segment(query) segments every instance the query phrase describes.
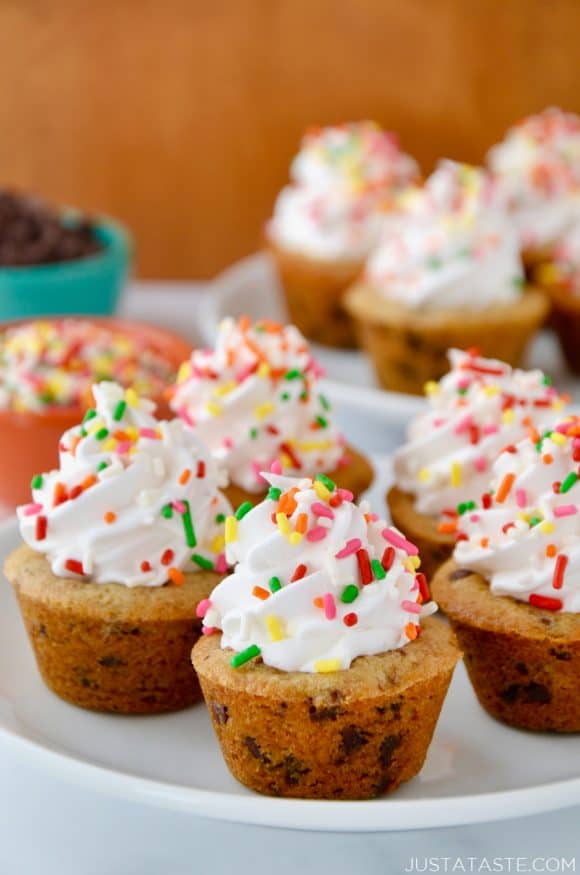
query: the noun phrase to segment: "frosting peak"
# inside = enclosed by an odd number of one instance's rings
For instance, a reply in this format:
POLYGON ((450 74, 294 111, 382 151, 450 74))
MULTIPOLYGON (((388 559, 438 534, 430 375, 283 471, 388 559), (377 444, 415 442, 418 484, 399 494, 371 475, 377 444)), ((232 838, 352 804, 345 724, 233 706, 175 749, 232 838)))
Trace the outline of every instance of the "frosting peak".
POLYGON ((527 438, 505 450, 494 464, 490 490, 484 492, 479 506, 472 502, 473 508, 460 518, 460 539, 455 550, 455 558, 460 563, 489 578, 491 593, 507 595, 540 608, 557 611, 580 613, 580 506, 579 465, 580 459, 580 417, 571 416, 556 425, 537 441, 527 438))
POLYGON ((418 635, 420 616, 434 611, 424 576, 418 570, 417 549, 398 532, 370 512, 366 504, 354 505, 351 494, 338 488, 326 476, 300 480, 269 474, 270 489, 267 498, 254 509, 242 506, 226 525, 227 559, 237 565, 232 575, 218 585, 205 607, 204 626, 222 629, 222 647, 238 651, 231 664, 236 666, 260 654, 266 664, 285 671, 326 672, 348 668, 356 656, 377 654, 404 646, 418 635))
POLYGON ((426 385, 429 409, 417 417, 408 428, 408 442, 394 454, 395 481, 401 489, 416 496, 416 510, 420 513, 435 514, 469 500, 481 493, 487 485, 491 466, 502 449, 530 434, 534 436, 555 419, 563 409, 565 401, 550 384, 550 380, 540 370, 528 371, 514 369, 502 362, 481 357, 474 351, 449 350, 451 370, 440 382, 426 385))
POLYGON ((262 492, 266 487, 261 472, 269 469, 274 461, 279 461, 286 473, 305 475, 334 471, 344 455, 344 441, 334 425, 329 403, 319 389, 318 380, 322 372, 310 353, 306 342, 296 327, 261 321, 252 324, 243 318, 237 321, 226 319, 221 323, 215 350, 195 350, 189 362, 183 363, 170 405, 196 432, 227 472, 231 481, 249 492, 262 492))
POLYGON ((96 406, 87 411, 83 423, 65 432, 60 442, 60 469, 33 478, 31 504, 17 508, 22 538, 35 550, 45 553, 55 575, 85 579, 95 583, 117 583, 129 586, 159 586, 169 581, 179 585, 183 580, 183 572, 204 569, 227 571, 223 551, 223 522, 230 506, 218 490, 218 468, 196 437, 180 420, 158 421, 153 417, 154 404, 115 384, 104 382, 92 387, 96 406))

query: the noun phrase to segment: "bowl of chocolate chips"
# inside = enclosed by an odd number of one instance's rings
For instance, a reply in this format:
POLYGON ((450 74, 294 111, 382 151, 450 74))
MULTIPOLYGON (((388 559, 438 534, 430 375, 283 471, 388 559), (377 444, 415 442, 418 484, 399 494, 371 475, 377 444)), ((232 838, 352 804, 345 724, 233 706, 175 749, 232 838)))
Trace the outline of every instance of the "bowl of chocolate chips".
POLYGON ((53 207, 40 198, 10 190, 0 189, 0 321, 30 317, 67 314, 78 315, 110 315, 114 313, 129 273, 132 247, 130 236, 123 226, 109 218, 85 216, 75 210, 53 207))

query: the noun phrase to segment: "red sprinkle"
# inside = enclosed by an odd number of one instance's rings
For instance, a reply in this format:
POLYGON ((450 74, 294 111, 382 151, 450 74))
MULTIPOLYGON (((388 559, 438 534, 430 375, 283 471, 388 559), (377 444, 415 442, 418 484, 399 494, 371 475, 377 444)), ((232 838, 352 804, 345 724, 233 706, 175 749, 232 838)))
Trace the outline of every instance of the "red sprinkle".
POLYGON ((568 562, 568 558, 564 553, 557 556, 555 564, 552 581, 553 588, 558 590, 562 588, 564 581, 564 575, 568 562))
POLYGON ((553 598, 540 595, 534 593, 530 595, 528 600, 530 604, 536 607, 552 611, 560 611, 563 605, 561 600, 557 598, 553 598))
POLYGON ((280 450, 288 456, 294 468, 299 470, 303 467, 301 463, 288 443, 285 442, 280 444, 280 450))
POLYGON ((73 573, 80 575, 84 575, 84 571, 82 563, 80 561, 73 559, 67 559, 64 564, 65 569, 73 573))
POLYGON ((482 496, 482 506, 484 509, 488 509, 491 507, 492 503, 492 496, 488 493, 484 493, 482 496))
POLYGON ((174 557, 174 552, 170 549, 166 549, 162 555, 161 560, 161 564, 167 566, 172 562, 174 557))
POLYGON ((197 472, 196 474, 197 478, 204 478, 205 476, 206 468, 205 461, 201 460, 199 460, 197 466, 197 472))
POLYGON ((352 612, 345 615, 343 619, 344 624, 349 627, 356 625, 358 621, 358 617, 356 613, 352 612))
POLYGON ((40 515, 36 517, 36 540, 40 541, 45 539, 47 532, 47 517, 40 515))
POLYGON ((356 552, 357 560, 361 582, 364 585, 371 583, 373 579, 373 576, 368 552, 363 547, 356 552))
POLYGON ((151 571, 151 565, 147 560, 143 560, 145 561, 142 561, 140 567, 141 571, 145 573, 151 571))
POLYGON ((72 500, 76 499, 83 492, 83 488, 82 485, 75 485, 71 490, 69 494, 69 498, 72 500))
POLYGON ((304 564, 299 564, 296 568, 292 577, 291 578, 291 582, 295 582, 301 579, 305 576, 308 567, 304 564))
POLYGON ((328 504, 329 502, 330 507, 335 508, 339 507, 342 503, 343 499, 340 495, 335 493, 330 498, 328 504))
POLYGON ((424 603, 430 601, 430 592, 426 577, 423 572, 418 572, 415 578, 418 584, 422 599, 424 603))
POLYGON ((61 482, 56 482, 53 493, 53 508, 67 501, 68 497, 66 486, 61 482))
POLYGON ((394 547, 388 546, 385 550, 381 559, 381 563, 385 571, 389 571, 394 561, 396 553, 394 547))

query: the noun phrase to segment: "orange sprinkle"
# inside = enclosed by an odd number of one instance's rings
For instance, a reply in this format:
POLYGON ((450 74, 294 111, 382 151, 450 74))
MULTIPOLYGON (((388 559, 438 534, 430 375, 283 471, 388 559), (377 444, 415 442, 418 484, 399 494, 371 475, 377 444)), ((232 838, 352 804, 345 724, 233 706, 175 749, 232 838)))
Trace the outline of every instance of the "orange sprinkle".
POLYGON ((68 497, 66 487, 62 482, 56 482, 53 493, 53 506, 57 506, 67 500, 68 497))
POLYGON ((73 457, 75 456, 77 447, 81 439, 80 435, 76 435, 72 437, 70 445, 70 452, 73 457))
POLYGON ((440 522, 436 530, 440 533, 445 534, 454 534, 457 530, 458 524, 456 520, 449 522, 440 522))
POLYGON ((417 628, 415 624, 410 622, 406 625, 405 630, 406 634, 409 639, 412 640, 416 639, 418 633, 417 628))
POLYGON ((228 347, 226 351, 226 363, 227 367, 231 367, 234 363, 235 358, 235 354, 233 348, 229 347, 228 347))
POLYGON ((117 518, 115 512, 111 511, 107 511, 104 515, 103 519, 104 519, 104 523, 111 524, 115 522, 117 518))
POLYGON ((503 503, 509 494, 515 480, 515 474, 511 473, 506 474, 501 482, 495 495, 495 500, 499 503, 503 503))
POLYGON ((487 537, 482 537, 480 541, 480 546, 483 548, 487 548, 489 545, 489 538, 487 537))
POLYGON ((298 490, 295 486, 291 489, 282 495, 278 504, 277 512, 282 513, 290 517, 298 505, 294 497, 298 490))
POLYGON ((316 608, 318 608, 322 609, 324 605, 322 597, 317 597, 313 599, 313 603, 316 608))
POLYGON ((529 427, 528 430, 528 435, 532 442, 537 443, 538 443, 541 437, 537 430, 533 427, 529 427))
POLYGON ((249 328, 251 323, 250 318, 246 315, 242 315, 238 321, 238 327, 241 332, 246 332, 249 328))
POLYGON ((184 469, 181 474, 179 478, 179 481, 180 485, 186 485, 189 480, 191 476, 191 470, 189 469, 184 469))
POLYGON ((168 574, 169 580, 176 586, 182 586, 185 580, 185 576, 183 572, 179 569, 175 567, 170 567, 168 570, 168 574))
POLYGON ((89 489, 92 486, 97 483, 97 477, 93 474, 89 474, 82 483, 83 490, 89 489))
POLYGON ((542 456, 542 460, 544 464, 548 465, 552 463, 553 461, 553 457, 551 454, 547 453, 542 456))
POLYGON ((252 591, 252 595, 262 600, 265 600, 269 598, 270 594, 267 590, 262 587, 258 586, 254 586, 252 591))
POLYGON ((247 347, 252 351, 259 361, 264 361, 266 360, 263 352, 259 346, 249 337, 245 336, 244 341, 247 347))
POLYGON ((556 545, 552 544, 548 544, 546 548, 546 556, 549 558, 553 558, 555 557, 557 553, 557 549, 556 545))
POLYGON ((303 534, 306 532, 308 524, 308 515, 305 513, 300 513, 297 518, 295 527, 295 531, 303 534))
POLYGON ((112 437, 119 441, 125 442, 131 440, 129 435, 124 430, 119 429, 114 431, 112 437))

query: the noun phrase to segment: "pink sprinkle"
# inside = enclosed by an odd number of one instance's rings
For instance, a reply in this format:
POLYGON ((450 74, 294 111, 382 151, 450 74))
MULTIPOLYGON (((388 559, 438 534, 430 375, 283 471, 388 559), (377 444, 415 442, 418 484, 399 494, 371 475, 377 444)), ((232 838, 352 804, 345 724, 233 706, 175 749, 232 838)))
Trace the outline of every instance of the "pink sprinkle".
POLYGON ((478 514, 471 514, 469 518, 471 522, 476 523, 480 520, 480 515, 478 514))
POLYGON ((417 555, 419 551, 417 546, 412 543, 394 530, 386 528, 382 532, 383 538, 394 547, 403 549, 407 554, 412 556, 417 555))
POLYGON ((306 537, 308 541, 313 542, 320 541, 326 537, 327 531, 324 527, 320 526, 316 526, 311 529, 306 533, 306 537))
POLYGON ((129 452, 132 446, 131 441, 122 441, 117 444, 116 451, 119 455, 123 455, 129 452))
POLYGON ((344 454, 338 461, 337 466, 339 468, 344 468, 349 466, 351 462, 351 458, 348 454, 344 454))
POLYGON ((516 502, 518 507, 522 508, 526 507, 527 502, 527 498, 526 491, 521 488, 516 490, 516 502))
POLYGON ((224 447, 227 449, 231 449, 233 446, 233 441, 230 437, 225 437, 222 442, 224 447))
POLYGON ((490 424, 482 427, 482 432, 485 436, 486 435, 496 434, 499 430, 499 426, 496 424, 490 424))
POLYGON ((29 503, 24 509, 24 516, 30 516, 35 515, 42 511, 43 505, 39 503, 29 503))
POLYGON ((181 514, 185 513, 187 509, 185 504, 181 501, 177 500, 172 502, 172 506, 175 511, 181 514))
POLYGON ((462 378, 462 379, 458 381, 457 385, 459 389, 468 389, 471 384, 471 380, 468 378, 462 378))
POLYGON ((337 492, 339 496, 343 501, 352 502, 354 498, 353 494, 350 490, 339 488, 337 492))
POLYGON ((580 437, 575 437, 573 441, 573 448, 576 449, 580 448, 580 437))
POLYGON ((375 513, 370 513, 366 516, 368 516, 368 520, 371 522, 376 522, 378 519, 378 515, 375 513))
POLYGON ((563 517, 567 516, 574 515, 578 512, 578 506, 570 504, 568 505, 563 505, 553 508, 553 512, 555 517, 563 517))
POLYGON ((207 612, 210 608, 212 603, 210 599, 206 598, 200 601, 197 606, 196 611, 196 615, 200 618, 204 618, 207 612))
POLYGON ((195 421, 188 411, 183 405, 178 410, 178 415, 185 423, 191 427, 195 427, 195 421))
POLYGON ((156 431, 152 428, 146 427, 141 427, 139 430, 139 436, 141 437, 153 439, 157 439, 157 435, 156 431))
POLYGON ((335 558, 340 559, 345 558, 357 552, 362 546, 361 540, 358 538, 348 540, 346 544, 340 551, 335 554, 335 558))
POLYGON ((559 423, 554 429, 554 431, 561 433, 566 434, 567 431, 569 427, 569 423, 559 423))
POLYGON ((257 481, 261 483, 266 479, 263 477, 263 473, 264 466, 256 461, 252 461, 251 464, 252 469, 257 481))
POLYGON ((471 414, 467 414, 458 422, 454 428, 454 434, 460 435, 470 428, 473 422, 471 414))
POLYGON ((334 514, 332 510, 321 502, 314 502, 311 507, 312 513, 319 517, 325 517, 332 520, 334 519, 334 514))
POLYGON ((240 383, 244 382, 245 380, 255 372, 256 368, 256 364, 252 363, 238 373, 236 377, 237 382, 240 383))
POLYGON ((437 428, 442 426, 445 422, 445 419, 441 418, 442 417, 438 417, 434 419, 432 423, 433 427, 437 428))
POLYGON ((334 598, 332 594, 326 593, 323 597, 323 606, 326 618, 329 620, 333 620, 336 616, 336 606, 334 598))
POLYGON ((203 626, 201 631, 203 635, 210 636, 214 634, 218 631, 216 627, 209 627, 203 626))
POLYGON ((401 602, 401 606, 404 610, 408 612, 417 614, 421 613, 421 606, 415 602, 409 600, 405 600, 401 602))
POLYGON ((226 573, 227 569, 227 563, 225 555, 226 554, 220 553, 215 563, 215 571, 221 574, 226 573))
POLYGON ((475 468, 479 472, 484 472, 487 468, 487 461, 484 456, 480 456, 475 459, 473 463, 475 468))
POLYGON ((278 475, 282 474, 282 466, 280 461, 278 460, 274 460, 271 465, 270 468, 271 473, 278 474, 278 475))

